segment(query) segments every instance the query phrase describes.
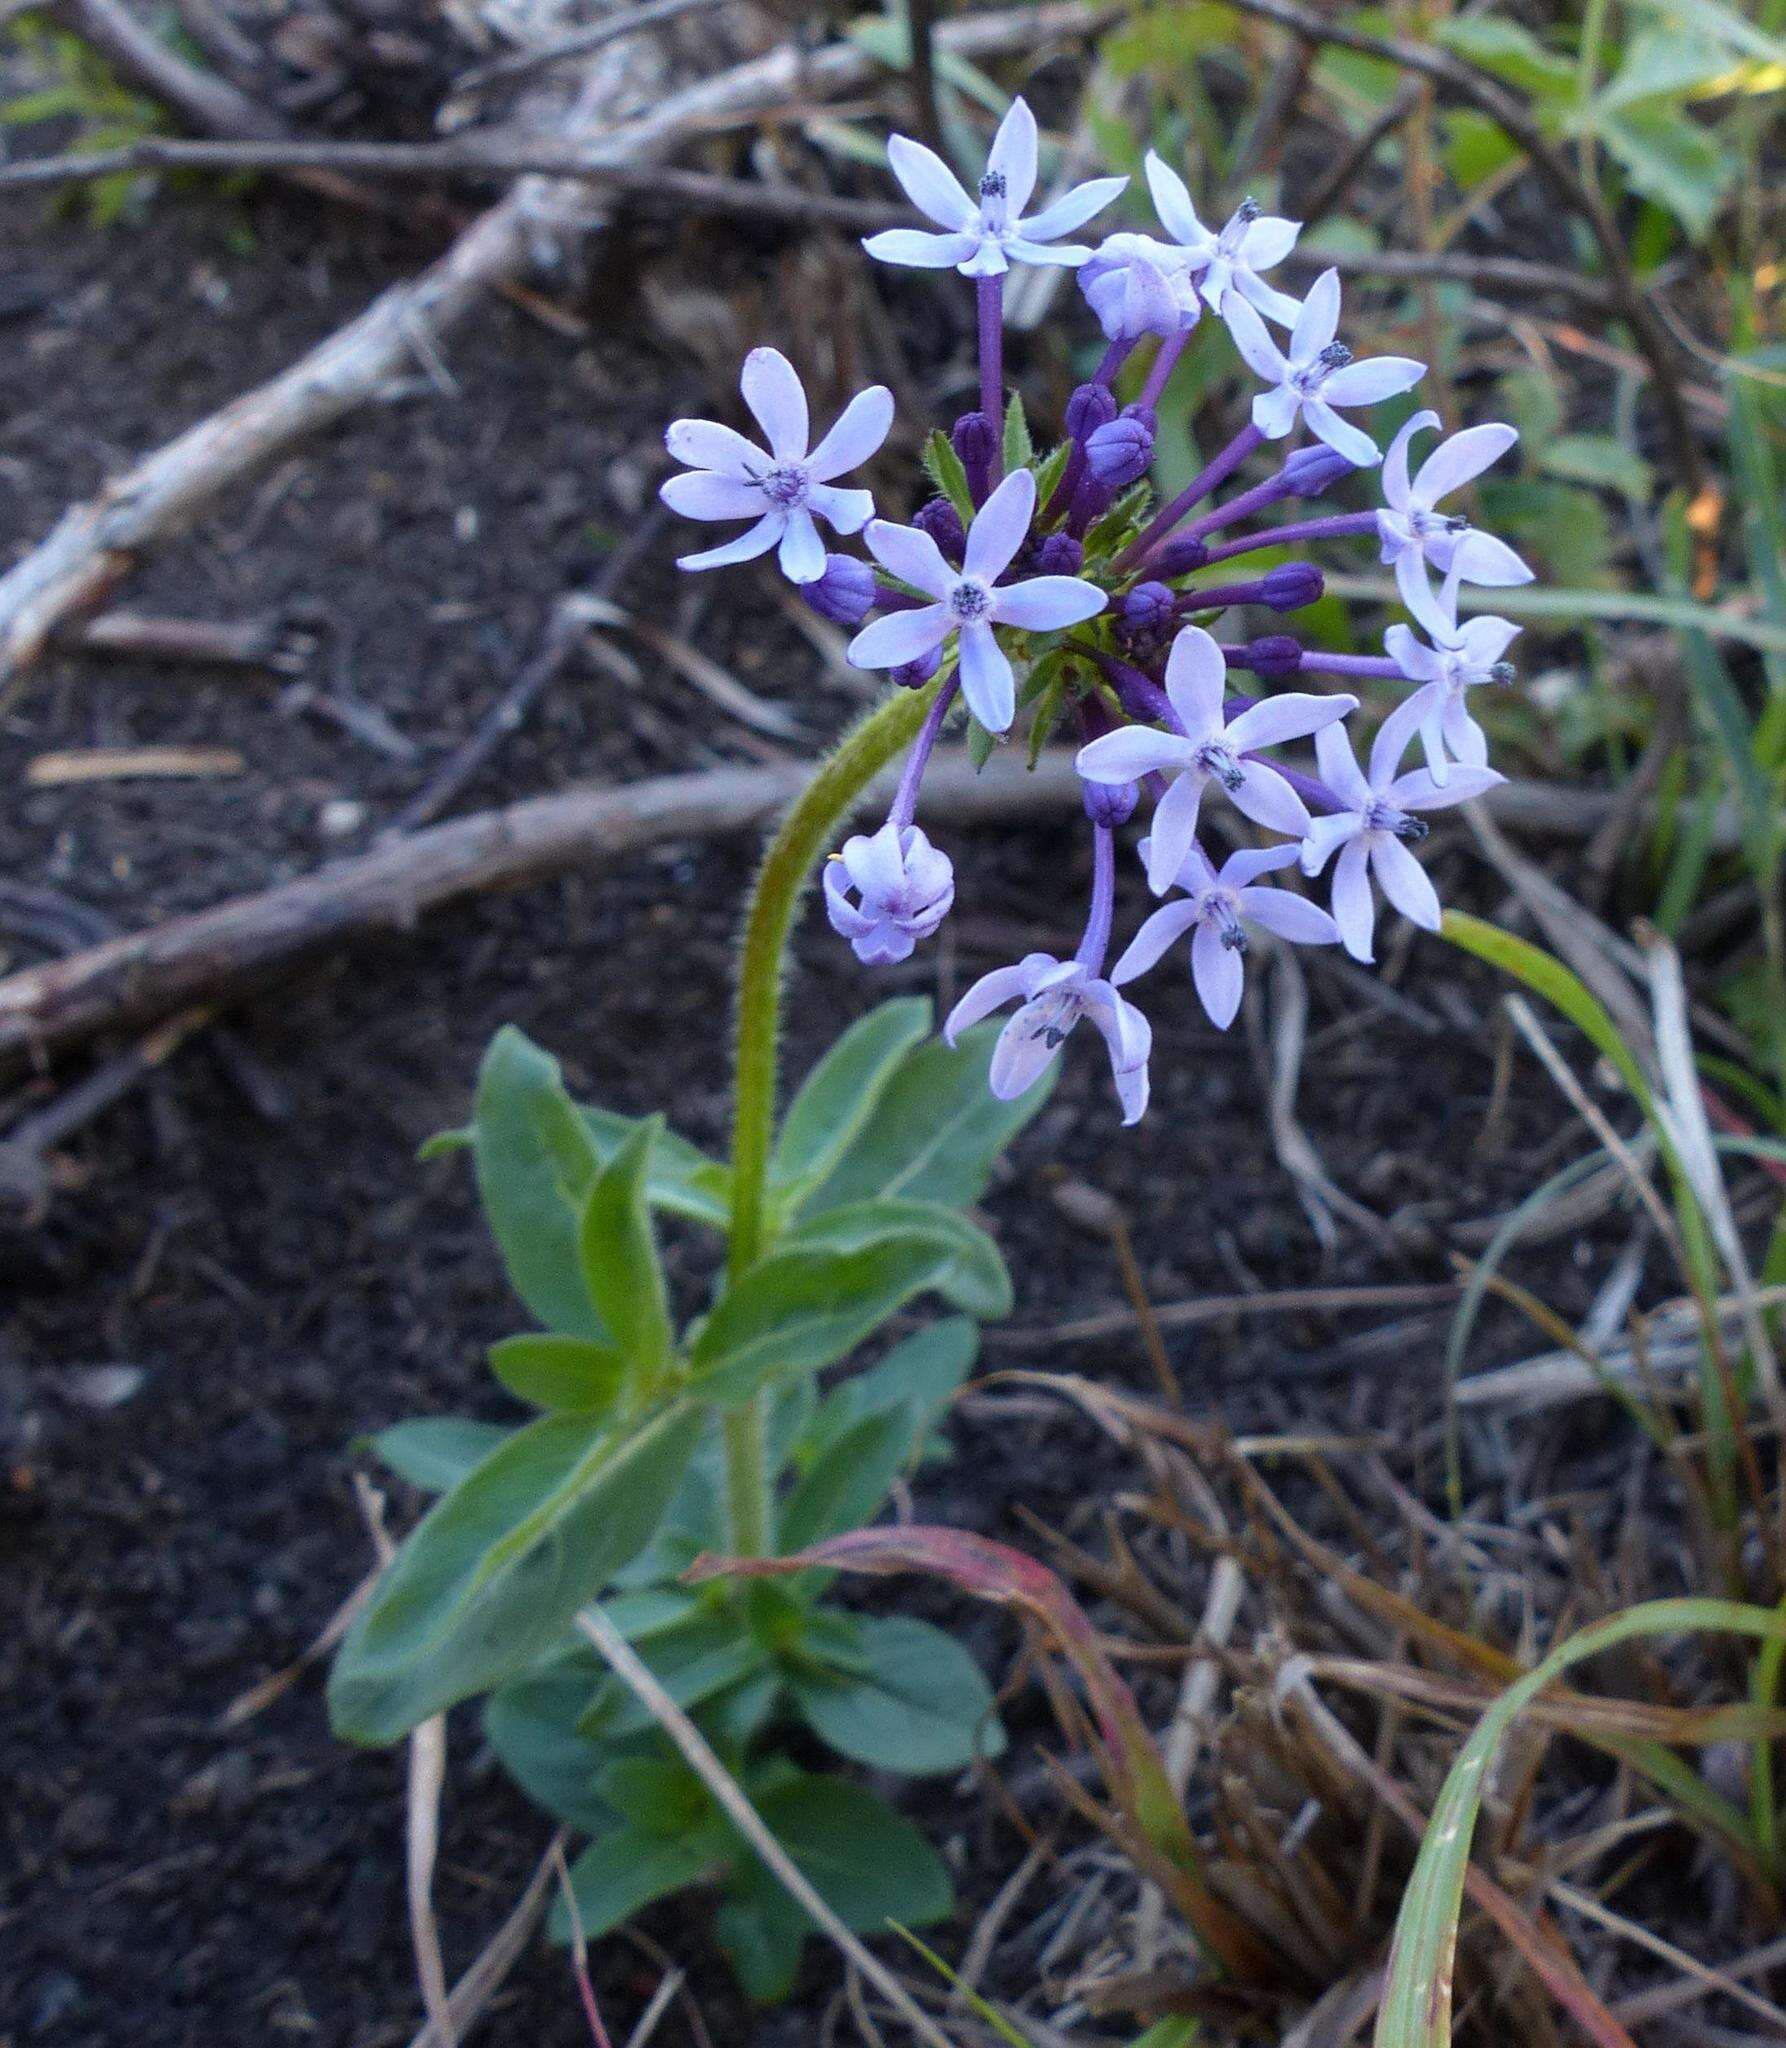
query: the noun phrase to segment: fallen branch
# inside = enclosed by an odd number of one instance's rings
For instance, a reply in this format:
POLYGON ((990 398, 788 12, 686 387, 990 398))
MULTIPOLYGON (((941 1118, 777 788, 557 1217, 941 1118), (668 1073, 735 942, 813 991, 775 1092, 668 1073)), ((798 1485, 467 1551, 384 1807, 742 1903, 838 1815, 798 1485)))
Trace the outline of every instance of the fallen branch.
MULTIPOLYGON (((199 1003, 214 1005, 265 985, 303 960, 378 934, 409 931, 425 913, 468 898, 511 890, 575 869, 589 871, 659 844, 723 836, 760 828, 805 785, 811 767, 793 763, 651 779, 621 787, 585 786, 452 820, 262 892, 180 917, 0 979, 0 1068, 116 1030, 141 1027, 199 1003)), ((964 759, 936 763, 924 784, 920 815, 958 826, 1048 818, 1078 810, 1082 789, 1070 753, 1049 751, 1032 774, 1006 754, 977 774, 964 759)), ((1493 791, 1489 806, 1503 823, 1545 836, 1579 839, 1592 833, 1612 799, 1605 795, 1519 782, 1493 791)), ((890 776, 869 793, 869 803, 891 791, 890 776)))
MULTIPOLYGON (((511 284, 551 252, 596 230, 604 217, 584 182, 528 176, 462 234, 446 253, 418 277, 384 292, 359 317, 266 384, 250 391, 140 461, 88 503, 71 510, 52 533, 0 580, 0 687, 37 657, 53 628, 72 613, 96 601, 127 572, 136 553, 180 530, 232 484, 308 435, 366 402, 416 359, 434 353, 442 337, 492 288, 511 284)), ((835 43, 814 54, 789 46, 662 98, 648 113, 616 125, 603 70, 592 71, 566 120, 566 145, 585 152, 588 165, 653 165, 689 139, 782 105, 859 86, 879 72, 874 59, 851 43, 835 43)), ((1108 12, 1083 0, 1056 0, 1056 4, 968 16, 938 30, 939 47, 979 58, 1096 29, 1108 12)))

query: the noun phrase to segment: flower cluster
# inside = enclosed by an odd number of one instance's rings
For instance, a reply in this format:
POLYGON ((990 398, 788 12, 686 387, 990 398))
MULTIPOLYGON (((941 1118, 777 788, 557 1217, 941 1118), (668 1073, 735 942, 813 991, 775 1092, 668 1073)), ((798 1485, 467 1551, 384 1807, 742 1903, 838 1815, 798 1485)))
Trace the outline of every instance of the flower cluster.
POLYGON ((1376 888, 1393 908, 1427 930, 1440 924, 1438 897, 1411 848, 1426 836, 1425 813, 1474 798, 1498 782, 1468 694, 1510 679, 1511 623, 1488 615, 1459 620, 1460 587, 1523 584, 1533 573, 1508 545, 1440 505, 1513 446, 1513 428, 1481 424, 1441 440, 1411 473, 1412 442, 1441 423, 1430 410, 1409 416, 1384 451, 1352 414, 1413 390, 1425 366, 1402 356, 1356 359, 1340 334, 1340 279, 1328 269, 1299 302, 1265 280, 1293 249, 1301 229, 1245 201, 1217 233, 1205 227, 1181 178, 1150 153, 1146 177, 1162 233, 1116 232, 1095 249, 1063 240, 1114 201, 1128 181, 1093 179, 1029 214, 1038 176, 1037 124, 1020 98, 1000 125, 975 194, 931 150, 900 136, 888 145, 894 176, 935 230, 891 229, 864 244, 878 260, 973 278, 979 342, 979 406, 931 436, 924 459, 937 493, 907 526, 874 517, 869 492, 835 484, 877 453, 893 425, 892 396, 878 385, 856 397, 814 448, 799 378, 774 349, 751 352, 741 389, 768 449, 712 421, 675 422, 666 443, 688 470, 663 485, 665 502, 691 519, 751 521, 738 539, 681 561, 700 570, 778 550, 781 567, 821 616, 854 629, 849 660, 932 696, 886 821, 833 856, 824 881, 829 918, 864 962, 902 961, 943 922, 955 897, 952 864, 912 820, 934 744, 958 708, 990 739, 1029 713, 1036 746, 1061 724, 1075 732, 1093 860, 1085 933, 1069 960, 1037 952, 976 982, 945 1022, 946 1037, 1014 1002, 991 1064, 991 1088, 1008 1099, 1031 1087, 1082 1017, 1104 1038, 1125 1123, 1146 1109, 1151 1028, 1123 990, 1183 940, 1202 1007, 1224 1029, 1239 1008, 1250 931, 1372 959, 1376 888), (1003 373, 1003 283, 1017 263, 1073 268, 1108 346, 1068 403, 1060 443, 1039 455, 1003 373), (1246 427, 1171 501, 1155 510, 1146 485, 1169 378, 1203 318, 1218 320, 1260 385, 1246 427), (1326 652, 1286 630, 1222 639, 1211 628, 1240 607, 1292 614, 1323 596, 1325 579, 1301 548, 1350 536, 1373 537, 1413 623, 1390 626, 1381 657, 1326 652), (1118 835, 1146 797, 1153 815, 1139 848, 1149 888, 1162 899, 1109 969, 1118 835), (1257 523, 1270 508, 1318 500, 1356 471, 1380 474, 1382 507, 1257 523), (1361 679, 1412 685, 1379 726, 1362 769, 1346 730, 1361 679), (1215 859, 1203 845, 1213 808, 1224 804, 1275 840, 1215 859), (1216 494, 1274 443, 1286 444, 1273 471, 1217 503, 1216 494), (1329 910, 1273 878, 1295 868, 1312 881, 1331 866, 1329 910), (865 544, 868 559, 825 551, 819 520, 865 544), (1313 740, 1313 771, 1279 758, 1286 743, 1313 740), (1118 378, 1150 347, 1139 383, 1118 378), (1402 767, 1416 736, 1426 765, 1402 767), (1270 548, 1274 566, 1243 563, 1270 548))

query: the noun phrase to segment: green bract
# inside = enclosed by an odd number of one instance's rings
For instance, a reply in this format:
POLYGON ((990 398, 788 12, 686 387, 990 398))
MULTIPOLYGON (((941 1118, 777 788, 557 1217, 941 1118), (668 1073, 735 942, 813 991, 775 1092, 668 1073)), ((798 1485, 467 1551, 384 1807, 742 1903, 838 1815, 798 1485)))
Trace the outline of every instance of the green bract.
POLYGON ((787 1553, 873 1521, 899 1477, 934 1448, 933 1425, 975 1360, 978 1321, 1008 1312, 1011 1286, 995 1244, 962 1210, 981 1194, 998 1154, 1047 1095, 1000 1104, 985 1086, 993 1026, 949 1049, 931 1039, 930 1004, 908 997, 883 1005, 847 1030, 793 1095, 767 1156, 761 1251, 678 1328, 658 1243, 665 1223, 729 1233, 731 1173, 654 1118, 631 1120, 573 1102, 556 1061, 515 1029, 499 1033, 483 1063, 471 1124, 428 1150, 470 1150, 484 1207, 513 1288, 537 1325, 491 1346, 490 1369, 503 1390, 537 1412, 518 1426, 436 1417, 394 1425, 372 1445, 396 1473, 438 1498, 387 1569, 338 1655, 329 1690, 334 1727, 352 1741, 389 1743, 459 1701, 482 1694, 489 1742, 528 1795, 592 1839, 572 1870, 580 1911, 594 1935, 663 1893, 710 1878, 725 1888, 718 1929, 752 1995, 778 1996, 791 1980, 808 1924, 573 1623, 596 1600, 744 1785, 804 1871, 848 1925, 926 1924, 950 1905, 944 1867, 911 1826, 857 1787, 795 1770, 778 1751, 777 1731, 800 1724, 844 1758, 896 1773, 953 1773, 998 1752, 1004 1740, 987 1682, 960 1646, 923 1622, 828 1607, 829 1573, 745 1586, 684 1588, 677 1575, 703 1551, 728 1548, 726 1419, 749 1415, 761 1432, 774 1548, 787 1553), (820 1393, 817 1375, 844 1362, 899 1312, 928 1297, 952 1309, 820 1393))

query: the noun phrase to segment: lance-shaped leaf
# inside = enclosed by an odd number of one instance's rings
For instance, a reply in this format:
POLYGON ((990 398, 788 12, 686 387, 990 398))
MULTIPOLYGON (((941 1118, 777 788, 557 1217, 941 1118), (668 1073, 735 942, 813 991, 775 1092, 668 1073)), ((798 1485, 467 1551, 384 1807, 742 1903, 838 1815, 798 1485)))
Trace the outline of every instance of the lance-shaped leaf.
POLYGON ((782 1250, 829 1249, 856 1251, 904 1240, 932 1241, 947 1256, 947 1263, 933 1285, 952 1305, 984 1321, 1008 1315, 1012 1302, 1011 1285, 1002 1257, 990 1236, 955 1210, 934 1202, 880 1198, 825 1209, 782 1240, 782 1250))
POLYGON ((845 1624, 846 1663, 801 1660, 789 1669, 786 1683, 793 1704, 810 1727, 837 1752, 870 1766, 910 1775, 945 1774, 1000 1755, 1006 1742, 987 1681, 966 1651, 947 1634, 913 1617, 833 1616, 845 1624))
POLYGON ((782 1122, 770 1166, 771 1183, 788 1199, 796 1201, 829 1174, 873 1112, 904 1058, 929 1033, 933 1013, 927 998, 902 998, 883 1004, 854 1024, 833 1044, 799 1089, 782 1122))
POLYGON ((612 1333, 633 1387, 650 1387, 660 1376, 670 1356, 673 1337, 662 1270, 646 1198, 646 1176, 655 1141, 662 1133, 660 1118, 639 1123, 594 1178, 584 1202, 579 1229, 580 1256, 585 1283, 599 1315, 612 1333))
POLYGON ((694 1449, 703 1417, 689 1404, 676 1404, 621 1430, 581 1417, 548 1415, 514 1434, 439 1501, 402 1546, 344 1643, 331 1675, 329 1697, 334 1730, 350 1740, 376 1744, 397 1739, 423 1720, 525 1668, 563 1632, 574 1615, 649 1538, 694 1449))
POLYGON ((921 1290, 937 1286, 955 1272, 960 1248, 931 1229, 883 1236, 862 1248, 783 1249, 758 1262, 730 1287, 702 1328, 691 1355, 694 1389, 703 1398, 730 1406, 746 1401, 764 1387, 819 1370, 841 1358, 921 1290))
POLYGON ((617 1346, 550 1332, 525 1334, 500 1341, 489 1349, 489 1362, 497 1380, 520 1399, 540 1408, 566 1413, 598 1415, 618 1405, 627 1381, 628 1356, 617 1346))
POLYGON ((944 1579, 969 1594, 1018 1611, 1039 1625, 1075 1670, 1085 1691, 1099 1733, 1099 1762, 1112 1798, 1162 1878, 1199 1941, 1228 1974, 1242 1981, 1266 1981, 1281 1966, 1250 1927, 1206 1887, 1196 1845, 1156 1744, 1131 1691, 1101 1646, 1089 1619, 1056 1574, 1011 1547, 977 1536, 944 1528, 913 1526, 853 1531, 780 1559, 703 1559, 685 1576, 692 1581, 719 1576, 770 1576, 817 1567, 885 1575, 914 1572, 944 1579))

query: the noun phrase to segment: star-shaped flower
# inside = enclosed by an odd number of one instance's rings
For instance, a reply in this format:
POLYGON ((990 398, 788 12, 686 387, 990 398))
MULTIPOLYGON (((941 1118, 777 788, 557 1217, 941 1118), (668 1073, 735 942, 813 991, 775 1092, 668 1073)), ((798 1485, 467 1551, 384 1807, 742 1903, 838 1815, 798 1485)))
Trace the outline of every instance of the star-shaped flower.
POLYGON ((868 964, 889 964, 909 958, 917 942, 934 932, 947 914, 955 896, 952 865, 917 826, 899 827, 891 818, 875 834, 851 836, 823 871, 826 908, 832 927, 849 940, 858 959, 868 964))
POLYGON ((1201 627, 1187 626, 1175 638, 1165 669, 1166 692, 1182 729, 1177 733, 1135 724, 1092 740, 1080 751, 1076 764, 1082 777, 1097 783, 1126 783, 1158 771, 1174 777, 1155 809, 1147 856, 1148 881, 1156 894, 1163 893, 1183 868, 1194 841, 1203 791, 1213 778, 1245 815, 1272 829, 1300 838, 1309 830, 1309 812, 1290 784, 1266 763, 1247 757, 1251 750, 1320 732, 1358 707, 1356 697, 1287 692, 1263 699, 1228 721, 1224 711, 1225 660, 1216 642, 1201 627))
POLYGON ((1253 400, 1252 423, 1268 440, 1285 438, 1300 417, 1318 439, 1358 467, 1373 466, 1381 455, 1370 435, 1340 418, 1334 408, 1370 405, 1409 389, 1425 374, 1425 366, 1409 358, 1390 356, 1354 361, 1350 349, 1335 339, 1340 309, 1340 286, 1337 270, 1322 273, 1295 317, 1285 353, 1271 337, 1256 310, 1238 295, 1228 303, 1224 316, 1237 349, 1251 368, 1272 387, 1253 400))
POLYGON ((1426 646, 1406 625, 1393 625, 1385 635, 1385 650, 1404 676, 1423 685, 1409 701, 1423 707, 1419 728, 1429 768, 1437 786, 1448 787, 1452 762, 1478 770, 1486 766, 1488 741, 1468 709, 1467 691, 1486 684, 1503 684, 1514 680, 1513 666, 1501 658, 1520 628, 1501 617, 1482 615, 1434 635, 1434 646, 1426 646))
POLYGON ((1036 504, 1035 478, 1027 469, 1009 474, 978 510, 968 531, 961 570, 953 569, 928 531, 877 520, 867 526, 864 537, 875 558, 896 577, 938 601, 919 608, 893 612, 869 624, 850 642, 847 659, 860 668, 898 668, 940 648, 951 634, 958 634, 962 692, 975 718, 991 733, 1007 731, 1015 714, 1015 682, 1010 660, 997 642, 993 628, 1002 624, 1026 631, 1048 631, 1083 622, 1105 608, 1106 594, 1090 581, 1070 576, 1043 576, 1007 584, 998 583, 1027 537, 1036 504))
POLYGON ((1301 850, 1295 846, 1237 850, 1216 871, 1200 847, 1195 845, 1175 881, 1187 894, 1163 905, 1146 919, 1110 974, 1112 986, 1120 986, 1148 971, 1179 938, 1190 931, 1191 972, 1196 990, 1210 1020, 1220 1029, 1228 1028, 1238 1010, 1243 990, 1247 923, 1255 924, 1295 944, 1337 944, 1341 933, 1328 913, 1284 888, 1257 886, 1259 876, 1295 864, 1301 850))
POLYGON ((1370 754, 1368 775, 1360 770, 1343 728, 1331 725, 1315 736, 1321 777, 1347 809, 1314 819, 1301 847, 1303 873, 1317 875, 1337 850, 1331 908, 1346 950, 1359 962, 1371 962, 1375 912, 1370 883, 1373 875, 1390 903, 1423 929, 1438 931, 1443 915, 1432 883, 1407 848, 1425 837, 1428 829, 1417 813, 1459 805, 1505 780, 1487 767, 1456 767, 1443 788, 1426 769, 1398 775, 1400 759, 1425 710, 1415 696, 1398 705, 1379 730, 1370 754))
POLYGON ((995 135, 976 197, 972 199, 948 166, 933 151, 908 138, 894 135, 887 145, 891 169, 913 204, 945 232, 895 228, 865 239, 863 246, 871 256, 890 263, 927 268, 955 268, 963 275, 977 278, 1001 275, 1015 262, 1075 267, 1092 253, 1086 246, 1057 243, 1057 238, 1084 224, 1126 188, 1127 178, 1101 178, 1077 185, 1033 217, 1023 219, 1023 210, 1034 193, 1037 175, 1037 126, 1025 100, 1016 98, 995 135))
POLYGON ((1532 581, 1534 572, 1506 542, 1471 526, 1465 518, 1436 512, 1436 502, 1482 473, 1518 441, 1517 430, 1505 424, 1487 423, 1463 430, 1432 449, 1410 482, 1409 449, 1414 434, 1442 424, 1437 413, 1422 409, 1398 430, 1384 459, 1382 478, 1386 508, 1376 514, 1383 563, 1393 566, 1402 601, 1421 624, 1436 634, 1454 612, 1431 588, 1431 571, 1450 576, 1452 600, 1458 580, 1503 588, 1532 581))
POLYGON ((1160 220, 1188 258, 1190 272, 1206 305, 1226 317, 1225 300, 1231 291, 1283 326, 1291 325, 1300 310, 1297 300, 1265 284, 1258 273, 1281 262, 1294 246, 1301 230, 1299 222, 1263 215, 1253 200, 1244 200, 1217 234, 1202 224, 1184 181, 1152 150, 1145 161, 1147 179, 1160 220))
POLYGON ((974 983, 955 1006, 944 1025, 944 1038, 952 1047, 963 1030, 1016 998, 1022 1004, 1002 1029, 990 1063, 989 1086, 1000 1100, 1014 1100, 1034 1085, 1082 1017, 1089 1018, 1104 1039, 1125 1125, 1136 1123, 1145 1112, 1149 1090, 1147 1063, 1151 1048, 1151 1029, 1142 1013, 1085 964, 1036 951, 1016 965, 995 970, 974 983))
POLYGON ((757 522, 730 543, 678 559, 684 570, 702 570, 753 559, 779 544, 781 569, 797 585, 816 583, 826 572, 826 552, 813 516, 822 517, 840 533, 856 534, 873 515, 872 495, 864 489, 834 489, 832 479, 856 469, 879 449, 890 430, 895 406, 889 389, 876 385, 856 395, 816 448, 810 448, 809 408, 799 377, 785 356, 766 346, 748 354, 741 375, 741 393, 770 445, 767 453, 731 428, 710 420, 684 419, 672 423, 664 436, 669 453, 691 469, 666 481, 659 492, 664 503, 682 516, 701 521, 749 519, 757 522))

